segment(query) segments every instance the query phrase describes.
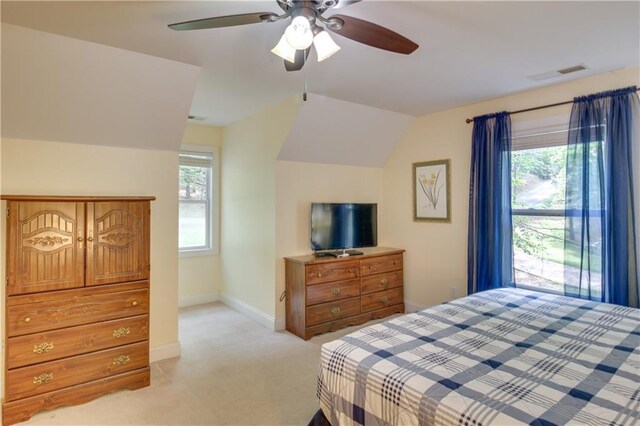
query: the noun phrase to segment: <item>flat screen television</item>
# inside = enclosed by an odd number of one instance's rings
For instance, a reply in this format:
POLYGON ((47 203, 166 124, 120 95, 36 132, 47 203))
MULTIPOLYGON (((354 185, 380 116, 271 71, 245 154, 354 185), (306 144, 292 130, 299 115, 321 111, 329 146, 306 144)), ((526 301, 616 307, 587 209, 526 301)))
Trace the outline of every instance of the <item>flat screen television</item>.
POLYGON ((313 251, 334 250, 377 246, 377 203, 311 203, 311 247, 313 251))

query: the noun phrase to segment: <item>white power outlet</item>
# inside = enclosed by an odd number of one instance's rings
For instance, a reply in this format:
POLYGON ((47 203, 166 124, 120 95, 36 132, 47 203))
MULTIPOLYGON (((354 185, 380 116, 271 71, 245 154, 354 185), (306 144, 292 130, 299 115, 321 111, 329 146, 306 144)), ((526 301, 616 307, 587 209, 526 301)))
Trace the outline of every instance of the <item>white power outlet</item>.
POLYGON ((450 297, 451 299, 455 299, 456 297, 456 288, 454 287, 450 287, 450 297))

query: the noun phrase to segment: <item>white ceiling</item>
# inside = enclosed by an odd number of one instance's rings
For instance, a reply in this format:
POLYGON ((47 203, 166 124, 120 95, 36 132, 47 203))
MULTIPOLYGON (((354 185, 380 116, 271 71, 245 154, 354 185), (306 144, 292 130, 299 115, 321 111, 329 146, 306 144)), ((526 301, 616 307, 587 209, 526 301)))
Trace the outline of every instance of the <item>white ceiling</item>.
POLYGON ((342 50, 322 63, 316 63, 314 55, 302 72, 286 72, 280 59, 270 52, 287 25, 285 21, 197 31, 175 32, 166 27, 170 23, 222 15, 266 11, 281 12, 274 0, 259 2, 238 0, 201 2, 177 1, 100 2, 92 1, 55 2, 2 1, 1 21, 196 65, 203 67, 191 108, 191 114, 206 118, 205 124, 226 125, 303 90, 306 80, 309 92, 409 115, 419 115, 559 82, 640 64, 640 1, 496 2, 365 1, 340 9, 339 13, 369 20, 403 34, 420 45, 417 51, 408 56, 378 50, 335 35, 342 50), (528 76, 572 66, 583 63, 589 70, 542 81, 529 80, 528 76))

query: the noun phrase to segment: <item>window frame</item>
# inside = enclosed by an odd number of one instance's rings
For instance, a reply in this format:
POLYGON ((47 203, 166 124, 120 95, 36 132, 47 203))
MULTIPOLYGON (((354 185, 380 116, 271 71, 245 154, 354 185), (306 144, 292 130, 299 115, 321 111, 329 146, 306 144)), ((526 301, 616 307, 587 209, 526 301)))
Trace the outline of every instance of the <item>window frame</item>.
MULTIPOLYGON (((219 176, 220 172, 219 149, 212 146, 190 145, 185 144, 181 146, 178 157, 178 178, 182 164, 180 159, 180 155, 185 154, 207 154, 211 156, 211 167, 208 174, 208 202, 200 200, 181 200, 178 194, 178 209, 181 203, 201 204, 206 202, 207 206, 206 220, 207 218, 207 228, 208 246, 188 248, 181 248, 178 243, 178 252, 180 258, 184 257, 207 256, 219 254, 219 176)), ((180 218, 180 214, 178 210, 178 220, 180 218)))

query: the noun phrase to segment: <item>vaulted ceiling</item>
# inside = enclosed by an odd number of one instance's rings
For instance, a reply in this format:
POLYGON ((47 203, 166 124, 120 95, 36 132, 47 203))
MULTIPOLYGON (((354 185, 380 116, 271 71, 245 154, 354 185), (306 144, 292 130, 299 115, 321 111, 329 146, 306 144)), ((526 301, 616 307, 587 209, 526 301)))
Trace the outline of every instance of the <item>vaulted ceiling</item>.
MULTIPOLYGON (((420 45, 417 51, 407 56, 372 48, 337 35, 333 38, 343 49, 322 63, 315 62, 315 56, 300 72, 285 72, 281 59, 270 52, 287 25, 286 21, 186 32, 174 32, 166 27, 170 23, 222 15, 262 11, 282 12, 273 0, 260 2, 248 1, 114 1, 1 1, 3 22, 133 51, 202 67, 190 111, 208 124, 224 125, 242 118, 303 90, 333 98, 414 116, 625 67, 636 66, 640 63, 640 2, 586 1, 449 2, 364 0, 341 9, 339 13, 375 22, 402 34, 420 45), (539 80, 528 77, 581 64, 586 70, 539 80)), ((320 124, 332 118, 328 115, 317 118, 320 124)))

